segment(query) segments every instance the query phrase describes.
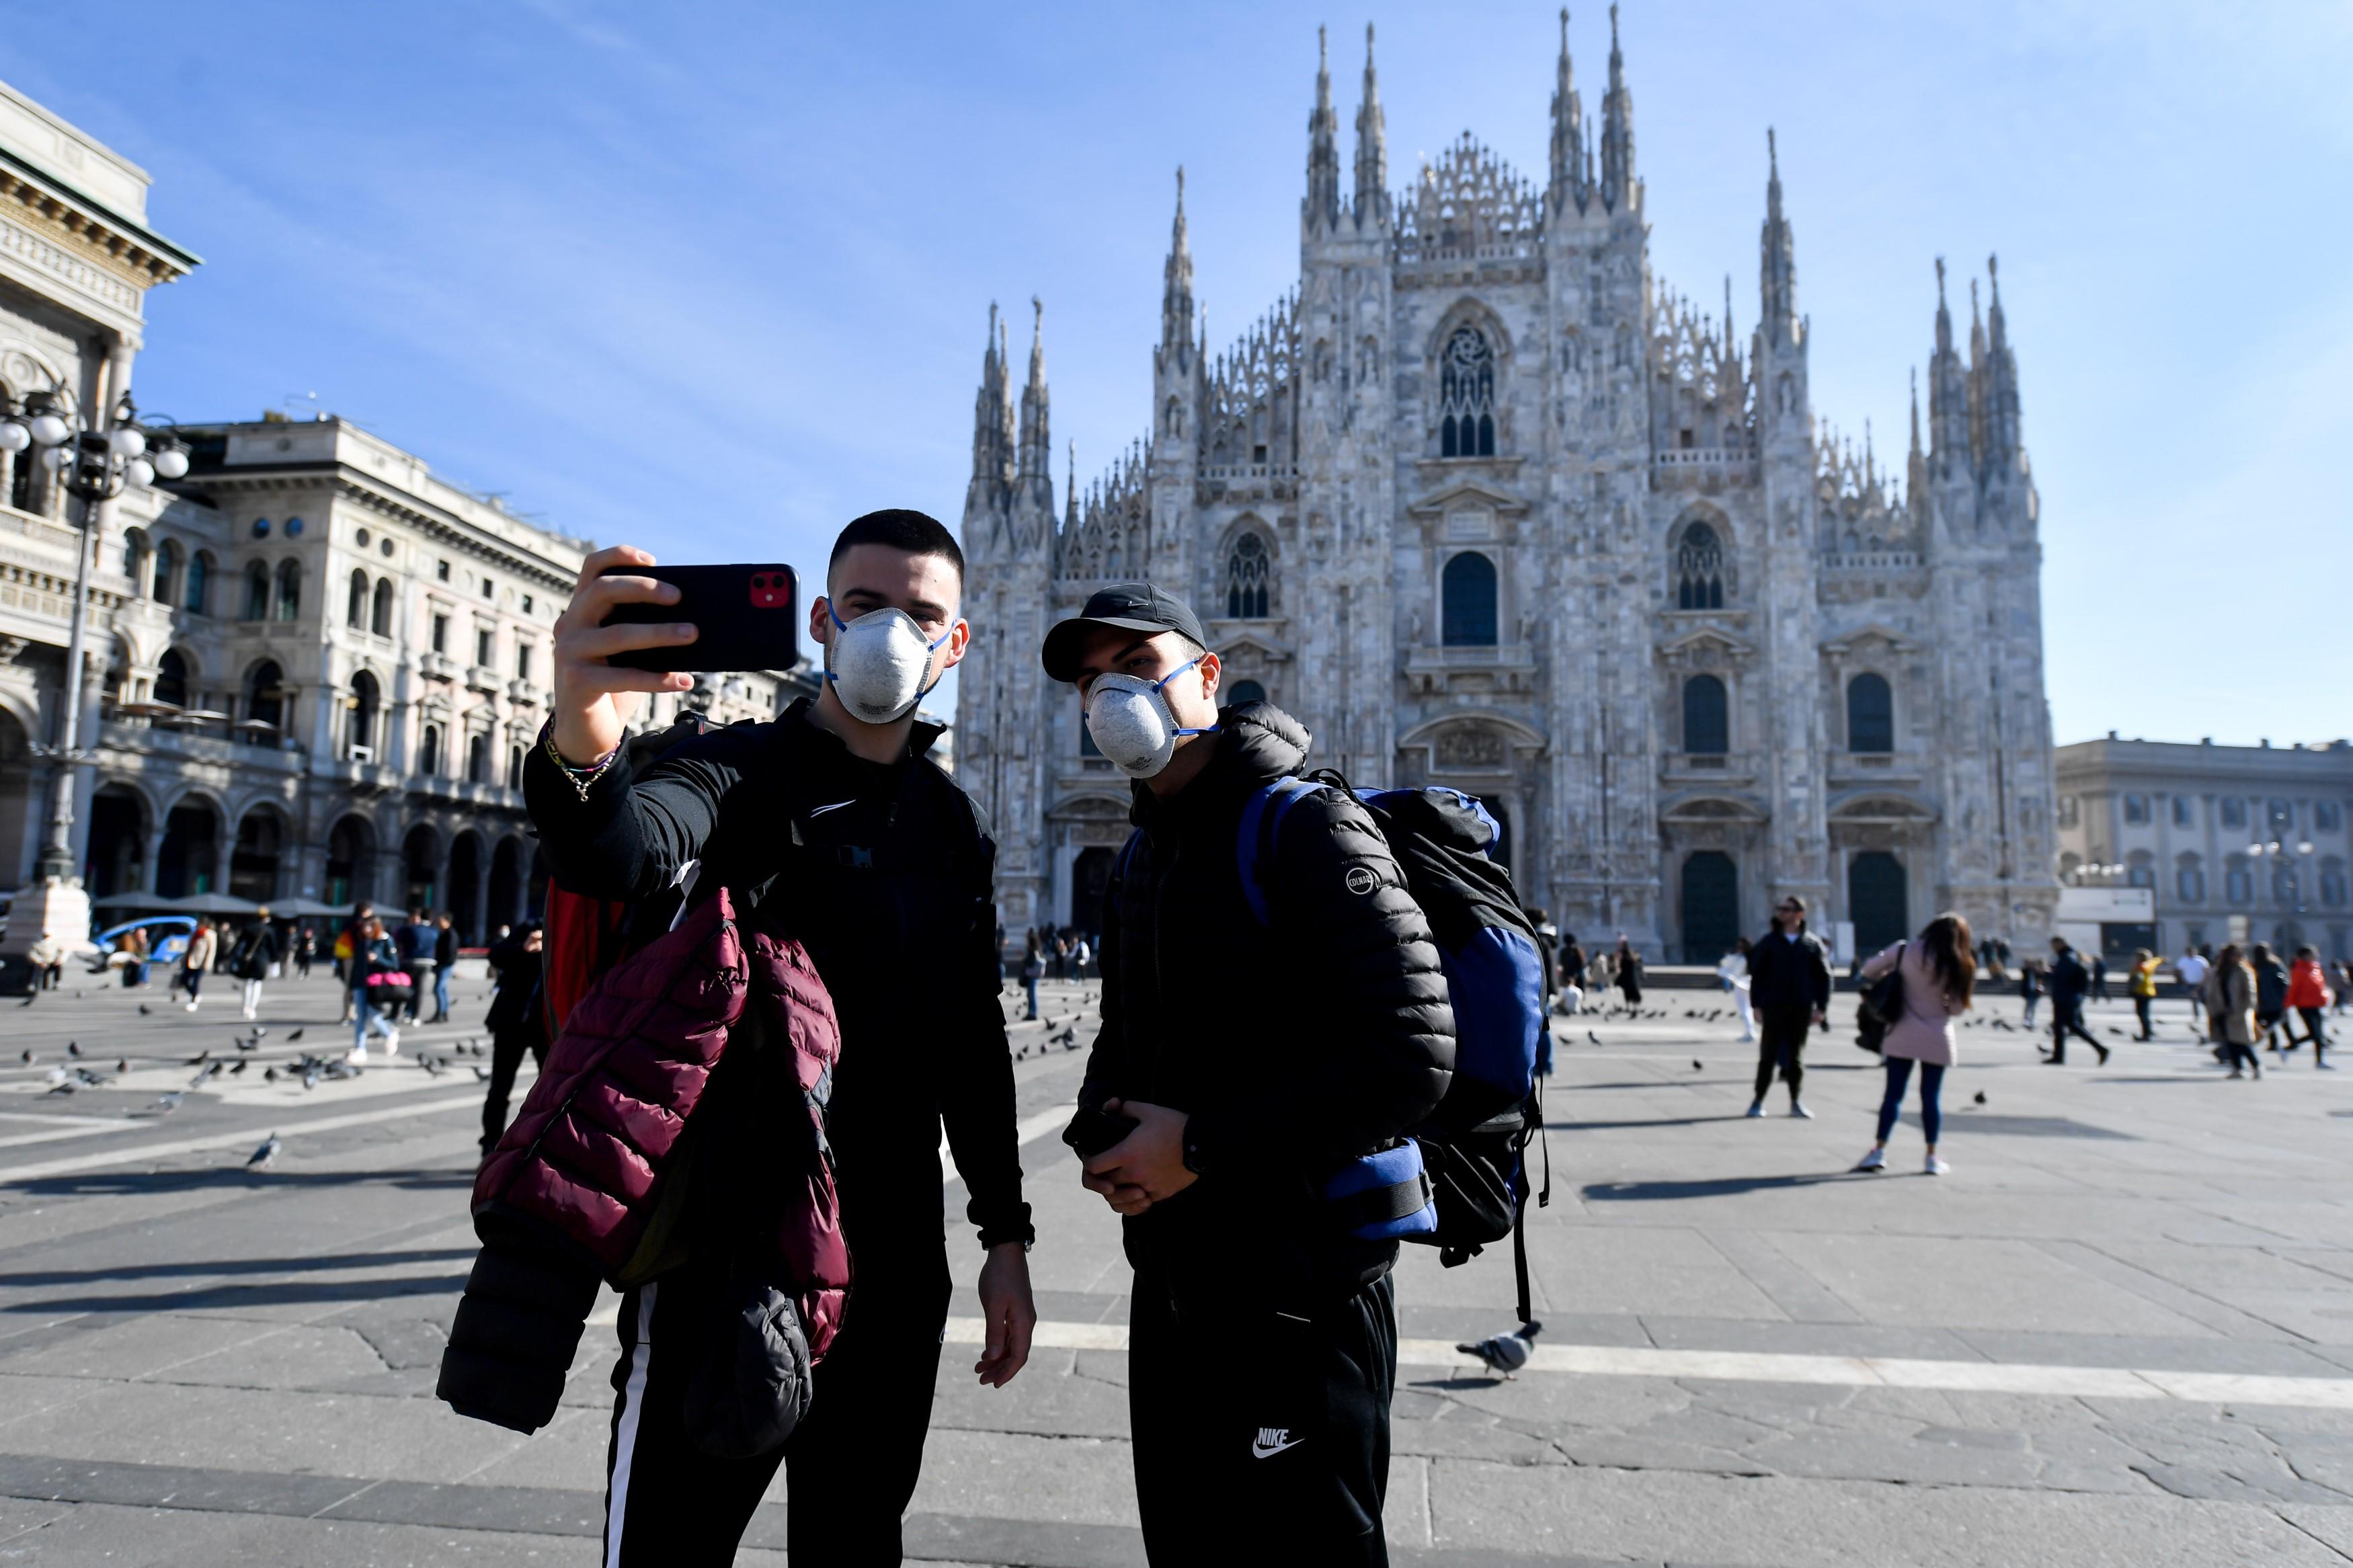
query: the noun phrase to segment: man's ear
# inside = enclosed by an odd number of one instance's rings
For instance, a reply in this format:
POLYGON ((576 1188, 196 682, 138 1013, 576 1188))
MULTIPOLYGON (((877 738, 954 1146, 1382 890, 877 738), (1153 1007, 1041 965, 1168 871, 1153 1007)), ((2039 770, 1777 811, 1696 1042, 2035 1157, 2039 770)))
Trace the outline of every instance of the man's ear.
POLYGON ((831 610, 829 595, 820 595, 812 601, 809 613, 808 630, 813 641, 821 646, 829 644, 831 629, 831 610))
POLYGON ((1219 656, 1213 652, 1205 652, 1198 661, 1198 668, 1202 679, 1204 697, 1214 704, 1215 694, 1219 683, 1222 667, 1219 656))
POLYGON ((971 637, 971 628, 965 619, 958 617, 952 626, 945 647, 946 657, 940 668, 943 672, 957 665, 967 651, 971 637))

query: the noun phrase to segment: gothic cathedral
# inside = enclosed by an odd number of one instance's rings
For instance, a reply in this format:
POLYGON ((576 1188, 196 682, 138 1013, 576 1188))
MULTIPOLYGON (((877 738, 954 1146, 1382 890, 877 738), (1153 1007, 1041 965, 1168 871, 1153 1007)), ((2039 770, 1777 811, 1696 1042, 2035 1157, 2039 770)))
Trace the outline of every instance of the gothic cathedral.
POLYGON ((1229 700, 1263 696, 1297 715, 1315 737, 1314 765, 1335 765, 1359 786, 1440 783, 1482 797, 1505 826, 1504 856, 1524 895, 1589 945, 1626 935, 1652 961, 1711 962, 1790 891, 1805 896, 1823 933, 1846 921, 1866 952, 1951 908, 2022 947, 2047 938, 2054 909, 2052 746, 2042 683, 2038 514, 1998 285, 1958 350, 1939 262, 1925 445, 1916 387, 1903 482, 1816 421, 1783 188, 1769 157, 1756 329, 1735 335, 1729 280, 1720 319, 1653 277, 1615 9, 1599 139, 1573 82, 1566 16, 1552 106, 1548 182, 1537 189, 1466 135, 1393 195, 1368 33, 1350 191, 1345 190, 1328 68, 1319 68, 1310 129, 1298 289, 1216 357, 1196 319, 1181 174, 1154 372, 1152 431, 1103 476, 1056 502, 1040 332, 1017 405, 1003 325, 991 315, 963 528, 975 644, 959 677, 956 771, 997 827, 999 913, 1009 931, 1054 923, 1091 929, 1129 810, 1128 784, 1088 744, 1075 692, 1043 677, 1039 638, 1103 583, 1146 577, 1190 598, 1225 663, 1229 700))

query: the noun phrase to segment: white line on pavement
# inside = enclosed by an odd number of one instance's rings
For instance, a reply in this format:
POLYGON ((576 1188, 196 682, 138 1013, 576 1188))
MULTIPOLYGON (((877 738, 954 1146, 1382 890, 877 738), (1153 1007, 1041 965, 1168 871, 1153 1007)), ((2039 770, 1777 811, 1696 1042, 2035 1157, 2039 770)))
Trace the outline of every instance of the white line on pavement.
MULTIPOLYGON (((2140 1399, 2353 1410, 2353 1379, 1783 1353, 1716 1352, 1596 1345, 1537 1345, 1526 1371, 1542 1373, 1849 1386, 1872 1386, 2050 1396, 2140 1399)), ((1042 1349, 1124 1351, 1128 1329, 1123 1324, 1040 1321, 1032 1342, 1042 1349)), ((1403 1339, 1398 1344, 1399 1363, 1484 1373, 1485 1368, 1442 1340, 1403 1339)), ((964 1345, 985 1343, 985 1323, 978 1318, 950 1318, 944 1342, 964 1345)))
MULTIPOLYGON (((28 1165, 0 1167, 0 1184, 19 1183, 106 1167, 256 1143, 269 1129, 248 1128, 237 1131, 66 1157, 28 1165)), ((465 1095, 375 1107, 369 1110, 280 1123, 273 1131, 282 1139, 427 1114, 460 1107, 480 1107, 482 1098, 478 1090, 465 1095)))

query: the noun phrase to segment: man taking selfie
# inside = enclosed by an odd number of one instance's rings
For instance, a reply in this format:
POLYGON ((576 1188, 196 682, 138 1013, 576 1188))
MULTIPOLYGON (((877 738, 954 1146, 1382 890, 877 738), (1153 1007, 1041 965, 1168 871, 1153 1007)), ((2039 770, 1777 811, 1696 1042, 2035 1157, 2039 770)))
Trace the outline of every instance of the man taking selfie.
POLYGON ((1302 768, 1311 738, 1292 717, 1261 701, 1219 710, 1219 663, 1188 607, 1141 583, 1104 590, 1046 637, 1046 673, 1079 688, 1094 744, 1133 780, 1134 834, 1115 867, 1101 924, 1102 1017, 1070 1140, 1086 1153, 1083 1182, 1120 1213, 1134 1279, 1128 1355, 1134 1468, 1147 1553, 1155 1565, 1275 1561, 1324 1564, 1386 1563, 1382 1524, 1397 1343, 1391 1270, 1398 1243, 1359 1239, 1334 1216, 1323 1184, 1359 1157, 1388 1147, 1439 1104, 1453 1061, 1453 1013, 1428 924, 1373 817, 1355 798, 1327 788, 1299 797, 1260 870, 1269 906, 1263 928, 1245 899, 1237 852, 1244 810, 1266 785, 1302 768))
POLYGON ((693 643, 691 624, 604 625, 617 605, 677 603, 674 585, 608 568, 653 565, 645 552, 620 546, 591 554, 555 633, 553 719, 524 770, 527 797, 554 875, 569 890, 609 900, 648 900, 696 863, 691 897, 725 886, 748 921, 803 942, 833 999, 842 1040, 828 1127, 856 1283, 843 1327, 814 1378, 815 1402, 781 1450, 750 1460, 714 1460, 681 1432, 682 1385, 695 1357, 663 1303, 692 1295, 663 1277, 625 1297, 607 1487, 607 1565, 726 1563, 781 1458, 787 1470, 789 1552, 797 1563, 860 1564, 900 1562, 900 1520, 917 1481, 952 1282, 942 1225, 942 1120, 984 1253, 977 1290, 987 1326, 979 1381, 1001 1387, 1025 1364, 1035 1319, 1025 1254, 1032 1235, 1018 1165, 1012 1073, 997 990, 992 839, 965 795, 924 754, 941 731, 914 719, 915 706, 966 648, 961 552, 944 527, 921 512, 886 510, 858 518, 839 534, 807 624, 824 652, 825 689, 770 722, 739 723, 675 745, 635 777, 621 742, 641 693, 688 689, 690 675, 611 667, 611 654, 693 643))

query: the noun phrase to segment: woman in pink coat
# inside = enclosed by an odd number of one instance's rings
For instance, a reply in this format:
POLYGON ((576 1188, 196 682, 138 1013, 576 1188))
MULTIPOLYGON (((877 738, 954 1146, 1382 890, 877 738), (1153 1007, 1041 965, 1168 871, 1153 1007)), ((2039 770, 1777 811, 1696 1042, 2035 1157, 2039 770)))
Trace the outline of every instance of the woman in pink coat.
POLYGON ((1941 1118, 1939 1100, 1944 1072, 1955 1060, 1954 1018, 1970 1007, 1977 969, 1969 924, 1960 915, 1946 912, 1930 922, 1917 939, 1887 948, 1863 965, 1862 977, 1870 983, 1900 967, 1904 1005, 1882 1042, 1886 1086, 1878 1119, 1876 1142, 1857 1165, 1858 1172, 1884 1169, 1886 1142, 1896 1121, 1915 1062, 1919 1067, 1921 1122, 1926 1142, 1926 1174, 1943 1175, 1950 1167, 1936 1153, 1941 1118))

